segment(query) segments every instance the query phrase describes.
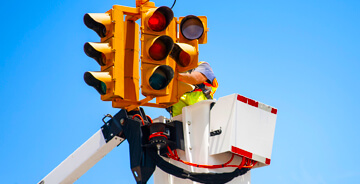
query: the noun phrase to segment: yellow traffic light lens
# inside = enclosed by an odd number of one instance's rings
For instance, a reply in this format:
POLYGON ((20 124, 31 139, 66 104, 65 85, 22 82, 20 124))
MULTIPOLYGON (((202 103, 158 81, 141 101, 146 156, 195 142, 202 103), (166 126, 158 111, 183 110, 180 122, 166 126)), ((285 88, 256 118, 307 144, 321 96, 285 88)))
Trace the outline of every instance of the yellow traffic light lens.
POLYGON ((159 32, 160 31, 164 30, 166 27, 166 19, 164 15, 158 11, 157 11, 149 18, 148 23, 148 24, 151 30, 159 32))
POLYGON ((172 49, 174 44, 172 38, 166 35, 163 35, 156 38, 150 47, 148 52, 150 57, 154 60, 158 61, 161 60, 165 59, 168 56, 172 49))
POLYGON ((156 90, 160 90, 165 88, 170 82, 173 78, 174 76, 174 72, 172 68, 170 66, 166 65, 162 65, 158 67, 157 67, 150 77, 149 80, 150 87, 156 90))
POLYGON ((183 19, 182 20, 180 24, 180 31, 181 33, 186 39, 191 40, 198 39, 203 35, 204 31, 204 27, 202 21, 196 16, 192 15, 188 15, 183 19))

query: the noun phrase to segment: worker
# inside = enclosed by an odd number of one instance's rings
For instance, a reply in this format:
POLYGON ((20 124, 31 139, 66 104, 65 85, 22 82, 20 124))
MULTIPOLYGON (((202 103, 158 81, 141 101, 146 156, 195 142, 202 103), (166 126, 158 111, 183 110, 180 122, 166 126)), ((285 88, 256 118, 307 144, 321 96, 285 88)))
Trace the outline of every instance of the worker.
POLYGON ((190 84, 195 85, 195 89, 193 91, 185 93, 182 95, 178 103, 175 104, 171 107, 167 109, 173 117, 182 114, 182 108, 196 103, 203 100, 212 99, 215 92, 218 86, 218 84, 212 69, 207 62, 200 62, 198 67, 185 73, 179 73, 178 80, 190 84))

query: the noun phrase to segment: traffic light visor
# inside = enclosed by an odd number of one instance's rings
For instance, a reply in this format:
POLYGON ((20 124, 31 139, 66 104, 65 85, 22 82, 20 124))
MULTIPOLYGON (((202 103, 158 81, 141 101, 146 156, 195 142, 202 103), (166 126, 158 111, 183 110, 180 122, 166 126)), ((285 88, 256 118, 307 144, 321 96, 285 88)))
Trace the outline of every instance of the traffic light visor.
POLYGON ((107 90, 107 83, 110 83, 111 81, 111 77, 109 74, 109 72, 85 72, 84 76, 84 80, 88 85, 93 87, 97 90, 99 94, 104 95, 106 94, 107 90))
POLYGON ((156 90, 160 90, 165 88, 170 82, 173 79, 174 75, 174 71, 170 66, 166 65, 163 65, 156 67, 149 78, 149 81, 150 87, 156 90))
POLYGON ((109 14, 105 13, 89 13, 85 14, 83 19, 86 26, 91 29, 95 31, 101 38, 105 37, 111 23, 111 18, 109 14))
POLYGON ((170 23, 173 18, 174 15, 172 11, 169 7, 163 6, 162 6, 153 11, 149 11, 148 13, 150 14, 147 21, 148 27, 152 30, 156 32, 159 32, 165 30, 170 23))
POLYGON ((188 15, 183 19, 182 20, 180 24, 180 31, 181 33, 186 39, 191 40, 198 39, 203 35, 204 31, 204 26, 201 20, 196 16, 192 15, 188 15))
POLYGON ((106 56, 110 54, 111 52, 111 48, 108 43, 100 43, 88 42, 84 44, 84 51, 86 54, 88 56, 96 60, 99 65, 101 66, 105 66, 106 64, 106 56))
POLYGON ((148 51, 149 56, 154 60, 159 61, 164 59, 168 56, 172 49, 174 45, 172 38, 166 35, 162 35, 162 36, 157 37, 150 42, 150 45, 148 51))

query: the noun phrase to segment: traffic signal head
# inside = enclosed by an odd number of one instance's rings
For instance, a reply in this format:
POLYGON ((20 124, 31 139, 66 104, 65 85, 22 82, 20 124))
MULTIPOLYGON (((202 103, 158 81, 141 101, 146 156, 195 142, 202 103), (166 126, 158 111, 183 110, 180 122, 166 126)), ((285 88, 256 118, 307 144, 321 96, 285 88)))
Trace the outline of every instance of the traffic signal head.
POLYGON ((144 96, 157 97, 169 95, 171 91, 170 90, 169 85, 174 76, 174 68, 168 65, 170 64, 169 56, 174 46, 174 40, 176 33, 176 23, 171 9, 167 7, 163 6, 158 8, 151 8, 142 14, 142 32, 141 39, 142 43, 141 48, 141 91, 144 96))
POLYGON ((174 77, 174 71, 171 66, 165 65, 158 65, 143 63, 141 67, 142 67, 142 78, 142 94, 146 96, 164 96, 169 94, 167 87, 171 81, 174 77))
POLYGON ((144 58, 145 60, 149 58, 153 59, 151 60, 160 61, 166 59, 173 47, 174 43, 172 38, 166 35, 162 35, 154 38, 151 36, 148 38, 146 43, 146 47, 145 49, 147 50, 148 58, 144 58))
POLYGON ((84 80, 88 85, 93 87, 97 90, 99 94, 103 95, 107 94, 109 86, 111 86, 111 74, 110 76, 109 72, 85 72, 84 76, 84 80))
POLYGON ((161 90, 165 88, 170 82, 172 80, 174 76, 174 72, 172 68, 167 65, 161 65, 155 68, 154 69, 152 73, 151 71, 151 74, 148 79, 148 81, 150 85, 150 87, 156 90, 161 90))
MULTIPOLYGON (((179 43, 175 43, 174 46, 170 55, 175 61, 177 64, 177 70, 180 72, 184 72, 197 67, 198 65, 198 57, 197 44, 189 45, 191 44, 179 43)), ((197 43, 197 40, 190 41, 193 42, 197 43)))
POLYGON ((199 44, 205 44, 207 41, 207 18, 204 16, 200 16, 188 15, 188 16, 180 18, 180 33, 179 38, 181 43, 197 39, 199 44))
POLYGON ((111 58, 111 48, 109 44, 110 43, 102 43, 88 42, 84 44, 84 51, 86 54, 88 56, 96 60, 99 65, 101 66, 105 66, 107 62, 106 61, 111 58))
POLYGON ((165 6, 162 6, 158 8, 152 8, 147 11, 143 18, 145 22, 143 23, 146 25, 144 29, 147 29, 144 31, 147 31, 160 32, 165 30, 173 19, 174 14, 170 8, 165 6))
POLYGON ((84 15, 84 22, 87 27, 93 30, 102 38, 106 37, 107 34, 110 30, 111 22, 111 18, 109 14, 107 13, 88 13, 84 15))

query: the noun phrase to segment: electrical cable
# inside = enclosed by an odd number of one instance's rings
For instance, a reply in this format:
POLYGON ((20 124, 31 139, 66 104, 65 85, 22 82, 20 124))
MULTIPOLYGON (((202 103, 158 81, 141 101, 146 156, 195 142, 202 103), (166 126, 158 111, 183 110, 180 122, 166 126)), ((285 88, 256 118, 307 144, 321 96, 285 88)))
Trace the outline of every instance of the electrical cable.
POLYGON ((172 6, 171 5, 171 10, 173 8, 176 2, 176 0, 174 0, 174 2, 172 6))
POLYGON ((230 160, 223 164, 219 165, 207 165, 191 163, 180 159, 175 148, 174 153, 172 151, 168 145, 167 148, 169 152, 167 155, 170 158, 174 160, 178 161, 187 165, 200 168, 215 169, 227 167, 236 167, 240 169, 243 168, 249 168, 251 169, 257 162, 252 160, 245 157, 242 157, 242 160, 240 164, 238 165, 227 165, 232 162, 233 159, 235 154, 232 154, 232 156, 230 159, 230 160))
POLYGON ((190 172, 181 168, 178 167, 166 161, 156 153, 157 152, 153 149, 147 148, 148 152, 147 152, 154 160, 156 165, 162 170, 167 173, 183 179, 190 179, 190 180, 202 183, 211 184, 222 184, 226 183, 230 181, 234 178, 242 175, 248 173, 246 172, 250 170, 250 168, 240 168, 242 169, 236 168, 233 172, 221 173, 198 173, 190 172))
POLYGON ((150 116, 146 115, 146 116, 148 120, 148 122, 149 120, 152 125, 153 121, 150 116))
POLYGON ((167 139, 169 138, 162 132, 154 132, 156 133, 152 133, 149 137, 149 140, 155 137, 163 137, 167 139))
POLYGON ((143 118, 138 114, 136 114, 131 118, 134 119, 136 117, 140 118, 140 120, 141 120, 143 125, 145 125, 143 118))

